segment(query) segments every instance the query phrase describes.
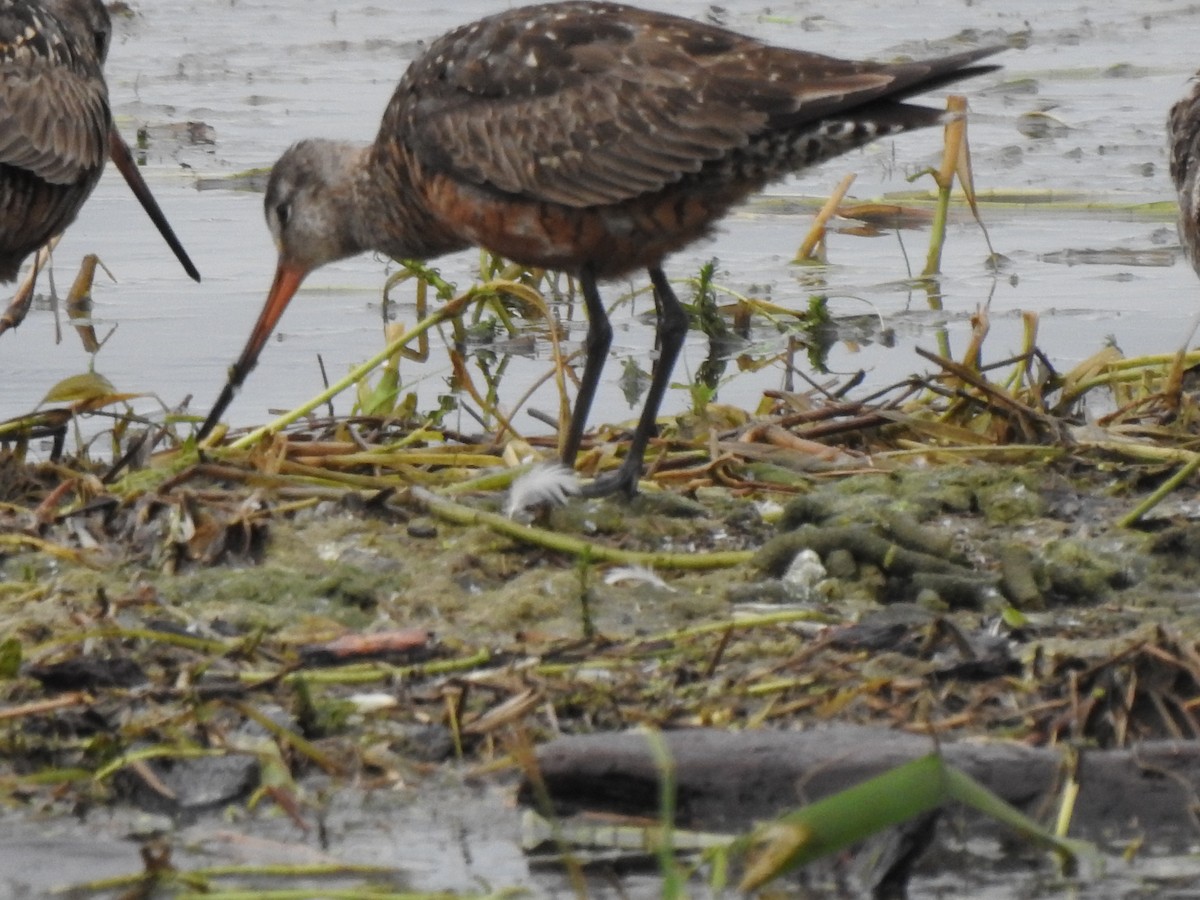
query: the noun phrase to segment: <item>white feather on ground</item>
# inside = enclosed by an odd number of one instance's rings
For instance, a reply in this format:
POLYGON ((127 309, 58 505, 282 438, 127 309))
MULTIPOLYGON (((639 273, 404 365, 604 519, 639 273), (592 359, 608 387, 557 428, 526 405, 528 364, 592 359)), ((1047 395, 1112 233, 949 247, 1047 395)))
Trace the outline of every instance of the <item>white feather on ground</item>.
POLYGON ((634 565, 612 568, 604 576, 604 584, 611 585, 629 582, 636 584, 646 584, 666 591, 673 592, 677 590, 668 584, 650 568, 643 566, 634 565))
POLYGON ((574 471, 558 463, 549 463, 535 466, 515 480, 510 487, 504 515, 515 519, 519 514, 540 506, 564 506, 568 498, 579 495, 581 488, 574 471))

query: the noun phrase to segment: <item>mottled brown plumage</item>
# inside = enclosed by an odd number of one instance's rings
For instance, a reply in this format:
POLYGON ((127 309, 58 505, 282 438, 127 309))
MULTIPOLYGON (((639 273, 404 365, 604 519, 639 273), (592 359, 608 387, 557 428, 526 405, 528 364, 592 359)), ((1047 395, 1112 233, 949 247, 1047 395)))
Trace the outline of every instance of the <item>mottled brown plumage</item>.
POLYGON ((1196 271, 1200 275, 1200 81, 1195 81, 1185 97, 1173 105, 1169 113, 1167 125, 1168 132, 1169 169, 1177 193, 1179 206, 1178 231, 1185 255, 1196 271))
POLYGON ((462 27, 435 41, 407 70, 388 105, 375 143, 366 147, 327 141, 302 141, 288 150, 273 169, 265 201, 267 220, 281 251, 276 276, 262 315, 200 435, 208 434, 251 368, 288 301, 308 272, 329 261, 372 249, 403 258, 429 258, 477 244, 526 265, 564 270, 579 278, 590 320, 585 368, 562 459, 573 464, 612 335, 595 282, 642 268, 650 273, 659 312, 659 356, 642 416, 622 470, 594 486, 593 493, 636 490, 643 454, 688 323, 660 267, 665 256, 706 234, 731 206, 772 180, 883 136, 940 122, 941 111, 902 103, 907 96, 994 68, 973 63, 1001 48, 985 48, 931 61, 888 65, 848 61, 771 46, 712 25, 611 3, 565 2, 510 10, 462 27))
POLYGON ((192 278, 199 278, 133 164, 127 147, 113 128, 103 70, 111 36, 110 17, 100 0, 0 0, 0 282, 14 279, 24 258, 71 224, 98 181, 110 151, 137 196, 192 278))

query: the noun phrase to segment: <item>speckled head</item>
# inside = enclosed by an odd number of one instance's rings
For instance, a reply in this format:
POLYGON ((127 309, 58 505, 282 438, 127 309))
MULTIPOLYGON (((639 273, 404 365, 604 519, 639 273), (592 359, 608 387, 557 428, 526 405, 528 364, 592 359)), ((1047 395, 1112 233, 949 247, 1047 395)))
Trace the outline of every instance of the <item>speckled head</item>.
POLYGON ((265 217, 280 256, 280 264, 308 272, 325 264, 370 249, 370 242, 361 240, 354 226, 360 201, 356 187, 368 147, 345 142, 311 139, 293 144, 280 158, 272 169, 264 200, 265 217))

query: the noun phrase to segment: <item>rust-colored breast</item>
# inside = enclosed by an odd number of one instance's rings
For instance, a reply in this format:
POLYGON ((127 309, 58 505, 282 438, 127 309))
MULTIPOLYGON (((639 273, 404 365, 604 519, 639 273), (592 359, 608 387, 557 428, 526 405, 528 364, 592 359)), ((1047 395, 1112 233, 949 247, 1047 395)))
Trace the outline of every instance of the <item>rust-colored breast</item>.
POLYGON ((447 229, 469 243, 483 247, 522 264, 576 273, 587 265, 600 277, 613 277, 659 264, 665 256, 704 235, 728 208, 731 198, 682 189, 672 190, 622 203, 578 209, 554 203, 505 198, 440 174, 426 181, 426 203, 447 229))

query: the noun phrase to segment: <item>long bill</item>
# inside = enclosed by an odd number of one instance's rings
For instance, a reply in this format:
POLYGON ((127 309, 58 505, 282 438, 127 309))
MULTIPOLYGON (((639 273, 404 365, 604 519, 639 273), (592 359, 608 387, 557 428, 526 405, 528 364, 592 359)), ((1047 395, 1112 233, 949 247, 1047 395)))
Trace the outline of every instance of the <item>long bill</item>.
POLYGON ((196 282, 201 281, 201 276, 180 242, 138 170, 128 146, 115 128, 110 128, 109 137, 109 147, 110 157, 127 182, 133 193, 170 247, 188 275, 196 282))
POLYGON ((266 301, 258 319, 240 356, 229 371, 228 380, 197 435, 197 441, 201 440, 211 432, 232 400, 237 390, 254 367, 263 348, 287 306, 306 276, 308 271, 304 267, 288 263, 281 259, 278 264, 274 279, 266 301))

